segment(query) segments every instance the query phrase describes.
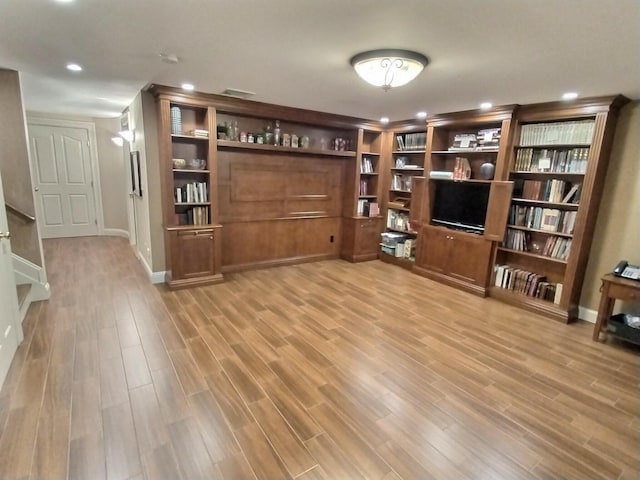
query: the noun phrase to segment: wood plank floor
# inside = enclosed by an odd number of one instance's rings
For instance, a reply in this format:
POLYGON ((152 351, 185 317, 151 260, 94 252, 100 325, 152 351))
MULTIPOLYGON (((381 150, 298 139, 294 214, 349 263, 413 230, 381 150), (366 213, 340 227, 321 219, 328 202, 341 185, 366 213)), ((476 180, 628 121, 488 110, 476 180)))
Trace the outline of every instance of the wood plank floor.
POLYGON ((488 299, 476 298, 378 261, 359 264, 330 261, 228 275, 224 284, 173 292, 149 284, 140 265, 122 238, 84 238, 45 241, 45 254, 52 291, 51 300, 32 305, 25 321, 25 335, 0 396, 0 479, 302 479, 637 479, 639 475, 639 349, 611 341, 605 345, 591 342, 592 324, 562 325, 488 299))

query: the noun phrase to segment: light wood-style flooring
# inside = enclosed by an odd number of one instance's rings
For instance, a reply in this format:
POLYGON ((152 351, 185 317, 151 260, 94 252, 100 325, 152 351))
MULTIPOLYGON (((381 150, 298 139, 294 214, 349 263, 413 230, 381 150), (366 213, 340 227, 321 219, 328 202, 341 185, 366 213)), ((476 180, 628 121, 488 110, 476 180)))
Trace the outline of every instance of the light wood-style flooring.
POLYGON ((20 347, 0 397, 0 479, 185 479, 395 479, 637 479, 639 475, 639 350, 613 341, 603 345, 591 341, 592 324, 579 323, 567 326, 488 299, 477 298, 378 261, 356 264, 336 260, 227 275, 224 284, 172 292, 150 284, 124 238, 82 238, 45 241, 46 261, 52 292, 51 300, 32 305, 25 321, 25 341, 20 347))

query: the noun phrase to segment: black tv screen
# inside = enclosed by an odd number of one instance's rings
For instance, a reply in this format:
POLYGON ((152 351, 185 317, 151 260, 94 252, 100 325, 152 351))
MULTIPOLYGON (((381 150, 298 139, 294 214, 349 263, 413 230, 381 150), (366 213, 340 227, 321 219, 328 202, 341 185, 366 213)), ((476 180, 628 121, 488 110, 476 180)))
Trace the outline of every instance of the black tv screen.
POLYGON ((484 230, 485 220, 489 196, 490 184, 486 183, 454 182, 443 181, 436 182, 432 216, 432 223, 439 224, 455 228, 480 232, 484 230))

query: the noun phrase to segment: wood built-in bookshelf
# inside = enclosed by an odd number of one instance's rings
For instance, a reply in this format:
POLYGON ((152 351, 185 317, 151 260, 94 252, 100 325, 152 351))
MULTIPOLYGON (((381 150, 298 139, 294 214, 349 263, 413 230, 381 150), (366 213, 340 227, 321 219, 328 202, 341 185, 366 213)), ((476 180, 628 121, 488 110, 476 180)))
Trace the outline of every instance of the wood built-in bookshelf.
POLYGON ((564 322, 577 318, 579 301, 585 269, 603 187, 610 147, 618 109, 627 100, 620 97, 611 97, 580 102, 569 105, 559 103, 541 104, 521 107, 516 117, 513 145, 509 147, 508 170, 506 177, 515 183, 505 238, 496 249, 490 295, 550 316, 564 322))
POLYGON ((223 281, 220 271, 220 228, 217 210, 217 189, 215 157, 215 109, 205 103, 199 103, 180 95, 158 90, 156 94, 158 107, 160 156, 159 165, 162 181, 163 212, 165 233, 165 253, 167 268, 166 280, 170 287, 183 287, 223 281))
POLYGON ((389 181, 385 214, 385 232, 381 244, 381 259, 410 269, 415 261, 416 238, 418 233, 414 228, 410 215, 414 178, 424 176, 424 165, 426 149, 426 125, 417 125, 393 125, 391 136, 391 156, 388 175, 389 181))

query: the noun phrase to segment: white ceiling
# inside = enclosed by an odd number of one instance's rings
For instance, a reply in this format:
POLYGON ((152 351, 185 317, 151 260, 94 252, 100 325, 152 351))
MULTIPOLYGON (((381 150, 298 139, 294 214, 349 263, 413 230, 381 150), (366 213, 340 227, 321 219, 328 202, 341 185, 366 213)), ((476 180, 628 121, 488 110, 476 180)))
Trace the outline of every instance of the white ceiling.
POLYGON ((574 91, 585 97, 621 93, 640 100, 640 2, 636 0, 174 0, 76 0, 66 4, 50 0, 0 0, 0 67, 21 71, 24 99, 27 110, 105 117, 118 115, 148 83, 179 86, 184 82, 193 83, 199 92, 220 93, 228 87, 256 92, 254 100, 373 119, 388 116, 392 120, 411 119, 418 110, 436 113, 474 109, 484 100, 496 105, 557 100, 563 92, 574 91), (348 61, 355 53, 376 48, 409 48, 429 56, 430 64, 412 84, 386 92, 364 83, 353 71, 348 61), (181 59, 177 65, 162 63, 159 53, 173 53, 181 59), (67 62, 81 63, 85 71, 73 74, 64 69, 67 62))

